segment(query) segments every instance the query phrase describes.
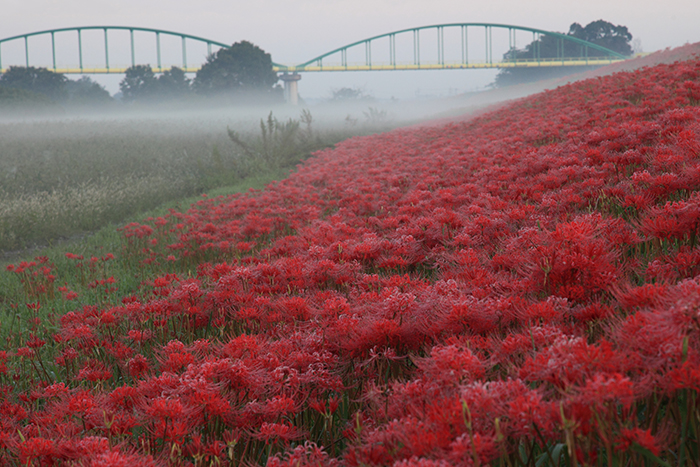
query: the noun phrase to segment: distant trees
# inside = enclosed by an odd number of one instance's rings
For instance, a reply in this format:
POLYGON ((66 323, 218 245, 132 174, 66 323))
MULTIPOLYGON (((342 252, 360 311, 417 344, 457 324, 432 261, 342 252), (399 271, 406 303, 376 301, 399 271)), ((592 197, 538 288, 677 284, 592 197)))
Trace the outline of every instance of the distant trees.
POLYGON ((110 94, 104 87, 87 76, 84 76, 77 80, 66 79, 65 84, 65 88, 66 100, 71 103, 79 105, 86 105, 103 103, 107 103, 113 100, 110 94))
POLYGON ((337 102, 341 101, 345 102, 350 101, 357 101, 372 100, 371 96, 367 95, 362 89, 358 88, 343 87, 341 88, 332 90, 332 100, 337 102))
POLYGON ((42 94, 35 93, 21 88, 0 86, 0 114, 7 113, 18 114, 16 113, 55 111, 59 107, 56 103, 42 94))
POLYGON ((275 85, 279 79, 272 67, 271 57, 260 48, 246 41, 233 44, 230 48, 223 48, 208 57, 206 62, 191 81, 187 78, 184 70, 174 67, 158 76, 152 70, 151 65, 136 65, 127 69, 124 78, 120 83, 122 98, 125 102, 174 100, 193 95, 204 97, 226 98, 234 101, 261 102, 279 101, 282 97, 282 89, 275 85))
POLYGON ((190 81, 186 76, 184 70, 177 67, 173 67, 160 75, 156 76, 150 65, 135 65, 126 70, 124 79, 120 82, 120 91, 125 102, 144 101, 169 100, 180 99, 191 94, 190 81))
POLYGON ((156 77, 150 65, 136 65, 128 68, 125 72, 125 76, 121 81, 119 85, 122 99, 127 102, 151 98, 155 88, 156 77))
MULTIPOLYGON (((611 23, 602 20, 598 20, 588 24, 584 27, 577 23, 573 23, 570 27, 568 35, 593 43, 627 56, 632 55, 633 52, 631 42, 633 37, 626 27, 620 25, 616 26, 611 23)), ((593 49, 589 49, 589 56, 600 56, 604 53, 593 49)))
POLYGON ((8 70, 0 76, 0 86, 11 88, 16 88, 42 95, 56 101, 63 100, 66 96, 65 84, 67 79, 63 74, 55 73, 45 68, 10 66, 8 70))
POLYGON ((174 98, 181 98, 191 94, 191 80, 186 76, 185 71, 177 67, 171 67, 171 69, 164 72, 157 78, 158 94, 163 98, 171 99, 174 98))
POLYGON ((6 101, 12 100, 14 107, 22 102, 35 104, 40 101, 44 105, 49 102, 65 105, 86 105, 103 104, 111 101, 112 99, 107 90, 99 84, 87 77, 83 77, 77 80, 69 80, 65 75, 51 71, 45 68, 12 66, 0 76, 0 87, 4 88, 2 95, 6 101))
MULTIPOLYGON (((630 43, 633 37, 627 27, 610 23, 603 20, 596 20, 582 27, 579 23, 572 23, 566 35, 602 46, 623 55, 632 55, 632 49, 630 43)), ((504 60, 516 60, 544 58, 571 57, 578 57, 584 54, 583 46, 567 40, 562 41, 558 36, 544 34, 521 49, 512 49, 504 54, 504 60)), ((582 71, 582 67, 534 67, 530 68, 508 68, 500 70, 495 80, 496 86, 504 86, 568 75, 577 71, 582 71)), ((606 55, 604 52, 588 47, 588 57, 600 57, 606 55)))
MULTIPOLYGON (((223 48, 208 57, 205 63, 193 79, 189 79, 182 68, 173 67, 157 75, 148 63, 129 67, 119 85, 122 100, 127 103, 142 102, 157 102, 190 99, 194 96, 222 98, 235 102, 260 103, 281 102, 283 98, 282 88, 276 84, 280 80, 273 68, 270 55, 250 42, 244 41, 233 44, 230 48, 223 48)), ((0 78, 0 87, 24 91, 3 91, 2 95, 9 101, 27 100, 32 96, 41 96, 59 104, 87 104, 102 103, 113 100, 107 91, 99 84, 86 77, 71 81, 62 74, 43 68, 11 66, 0 78)))
POLYGON ((206 62, 197 73, 192 83, 194 91, 200 95, 211 96, 219 96, 226 95, 238 100, 265 100, 280 101, 282 97, 282 90, 279 86, 275 86, 279 79, 273 68, 271 56, 259 47, 247 41, 242 41, 234 44, 229 48, 223 48, 208 57, 206 62))

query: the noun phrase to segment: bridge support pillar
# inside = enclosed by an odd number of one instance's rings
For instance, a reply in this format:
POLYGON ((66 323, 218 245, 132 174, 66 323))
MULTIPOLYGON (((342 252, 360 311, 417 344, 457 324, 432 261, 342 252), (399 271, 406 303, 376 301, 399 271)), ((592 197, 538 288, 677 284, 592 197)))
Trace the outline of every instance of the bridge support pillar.
POLYGON ((296 73, 290 74, 286 73, 280 74, 280 78, 284 83, 284 93, 285 101, 289 104, 294 105, 298 105, 298 82, 302 76, 296 73))

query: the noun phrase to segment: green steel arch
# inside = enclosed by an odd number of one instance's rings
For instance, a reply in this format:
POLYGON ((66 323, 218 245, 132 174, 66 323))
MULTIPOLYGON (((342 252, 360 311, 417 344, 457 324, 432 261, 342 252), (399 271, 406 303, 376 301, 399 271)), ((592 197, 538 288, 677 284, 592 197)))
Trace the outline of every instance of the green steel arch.
MULTIPOLYGON (((153 33, 156 39, 157 65, 154 71, 163 71, 161 60, 160 35, 167 35, 181 38, 182 44, 182 68, 187 71, 195 71, 199 68, 187 67, 186 41, 190 40, 207 44, 208 53, 211 54, 212 45, 228 49, 231 45, 197 36, 161 29, 124 26, 83 26, 77 27, 59 28, 34 32, 0 39, 0 70, 2 70, 2 44, 17 40, 24 40, 25 58, 25 64, 29 68, 29 38, 34 36, 51 35, 53 70, 58 71, 56 60, 56 48, 55 37, 57 33, 77 32, 78 41, 79 69, 73 69, 59 70, 67 73, 119 73, 125 71, 120 69, 110 69, 109 58, 109 47, 108 32, 113 30, 130 31, 131 62, 132 66, 136 65, 135 56, 135 49, 134 32, 142 32, 153 33), (105 65, 104 69, 88 69, 83 66, 82 41, 82 32, 88 30, 100 30, 104 32, 105 65)), ((278 68, 283 66, 273 62, 273 66, 278 68)))
MULTIPOLYGON (((281 72, 360 71, 439 69, 483 68, 495 68, 529 66, 601 65, 629 58, 623 55, 595 44, 563 34, 534 28, 512 25, 492 23, 447 23, 399 30, 367 38, 335 49, 297 65, 284 65, 273 62, 273 70, 281 72), (532 33, 534 39, 547 35, 559 38, 561 55, 555 58, 540 58, 538 46, 535 59, 527 60, 516 60, 494 61, 492 54, 492 29, 508 29, 510 50, 515 49, 515 32, 520 31, 532 33), (445 46, 444 31, 448 28, 461 28, 461 63, 445 63, 445 46), (469 61, 468 28, 484 28, 486 62, 482 63, 469 61), (420 61, 420 32, 433 29, 437 34, 437 62, 430 64, 420 61), (413 33, 413 62, 405 65, 396 62, 396 35, 413 33), (389 42, 390 64, 372 63, 372 42, 388 37, 389 42), (347 59, 347 49, 365 45, 365 65, 349 65, 347 59), (564 57, 564 42, 580 45, 581 55, 577 57, 564 57), (340 54, 341 61, 340 65, 324 65, 323 60, 336 54, 340 54), (609 58, 589 57, 589 48, 604 53, 609 58)), ((193 35, 160 29, 124 26, 82 26, 39 31, 0 39, 0 73, 3 69, 2 62, 2 45, 11 41, 24 40, 25 66, 30 66, 29 37, 51 35, 52 67, 54 71, 65 73, 123 73, 126 69, 110 67, 109 58, 109 30, 130 31, 131 64, 136 66, 134 32, 146 32, 155 34, 157 58, 157 66, 152 68, 157 72, 164 71, 161 61, 160 35, 178 36, 182 42, 182 69, 188 72, 196 72, 200 66, 189 67, 187 63, 186 40, 207 44, 208 53, 211 53, 212 46, 228 48, 229 44, 193 35), (102 30, 104 34, 104 68, 86 68, 83 63, 82 42, 82 30, 102 30), (56 64, 56 34, 77 32, 79 67, 72 69, 61 69, 56 64)))
POLYGON ((492 23, 447 23, 399 30, 367 38, 332 50, 295 66, 282 67, 278 70, 296 72, 311 71, 376 70, 469 68, 478 66, 469 66, 467 29, 477 27, 485 29, 485 38, 487 62, 484 67, 541 66, 586 65, 594 65, 627 59, 626 56, 596 44, 563 34, 534 28, 512 25, 492 23), (533 39, 546 35, 553 36, 560 39, 562 44, 566 41, 579 45, 582 50, 582 55, 578 57, 563 57, 564 45, 561 46, 562 56, 552 60, 540 58, 537 50, 538 57, 529 64, 520 64, 515 61, 493 62, 491 45, 492 41, 491 33, 494 28, 509 30, 509 44, 512 50, 515 46, 515 31, 523 31, 533 33, 533 39), (455 65, 446 65, 444 58, 444 28, 460 28, 462 35, 462 63, 455 65), (420 60, 420 31, 435 29, 437 33, 438 53, 438 64, 434 66, 422 66, 420 60), (399 66, 396 61, 396 48, 395 37, 400 34, 413 33, 414 57, 413 64, 408 66, 399 66), (391 58, 388 66, 372 67, 371 48, 372 42, 384 38, 388 38, 391 58), (365 66, 350 66, 347 62, 347 51, 351 48, 365 44, 365 66), (327 57, 341 53, 341 66, 323 67, 323 60, 327 57), (610 57, 607 61, 587 56, 590 48, 604 53, 610 57))

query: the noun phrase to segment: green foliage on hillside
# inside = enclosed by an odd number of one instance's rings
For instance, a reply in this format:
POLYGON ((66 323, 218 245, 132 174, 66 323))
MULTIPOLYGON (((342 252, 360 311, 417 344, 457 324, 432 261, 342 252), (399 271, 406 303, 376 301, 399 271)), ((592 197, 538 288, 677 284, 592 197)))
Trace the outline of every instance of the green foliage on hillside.
MULTIPOLYGON (((587 56, 591 58, 598 57, 606 57, 607 53, 590 47, 586 52, 583 46, 574 42, 563 40, 557 36, 544 34, 521 49, 513 48, 504 54, 504 61, 515 60, 532 60, 565 57, 563 58, 587 56)), ((601 46, 623 55, 632 55, 632 49, 630 43, 633 37, 626 26, 617 25, 601 20, 596 20, 582 27, 579 23, 572 23, 566 35, 601 46)), ((579 66, 510 68, 500 70, 495 80, 495 84, 499 87, 565 76, 585 69, 579 66)))
MULTIPOLYGON (((577 23, 573 23, 570 27, 568 35, 593 43, 627 56, 631 55, 633 51, 630 43, 633 37, 626 26, 616 25, 602 20, 598 20, 588 24, 584 27, 577 23)), ((590 49, 589 56, 604 56, 603 52, 590 49)))

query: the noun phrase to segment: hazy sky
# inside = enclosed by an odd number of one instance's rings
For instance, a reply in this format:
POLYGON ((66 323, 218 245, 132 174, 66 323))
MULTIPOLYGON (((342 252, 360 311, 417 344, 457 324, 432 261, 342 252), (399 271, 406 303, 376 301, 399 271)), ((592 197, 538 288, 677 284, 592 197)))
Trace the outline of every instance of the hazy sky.
MULTIPOLYGON (((583 24, 600 19, 627 26, 634 37, 640 39, 643 51, 652 51, 700 41, 700 0, 610 0, 564 1, 542 0, 289 0, 119 0, 3 0, 0 18, 0 38, 41 30, 72 26, 111 25, 150 27, 191 34, 226 43, 248 40, 263 48, 277 63, 296 64, 335 48, 372 36, 396 30, 433 24, 465 22, 484 22, 510 24, 563 32, 574 22, 583 24)), ((332 89, 347 86, 363 87, 367 92, 381 98, 393 97, 404 98, 419 94, 446 94, 450 89, 461 92, 481 87, 493 80, 494 72, 482 70, 432 72, 385 72, 305 74, 299 86, 302 96, 321 97, 330 95, 332 89)), ((100 77, 113 93, 121 77, 100 77)), ((7 66, 10 53, 2 47, 3 66, 7 66)))

